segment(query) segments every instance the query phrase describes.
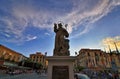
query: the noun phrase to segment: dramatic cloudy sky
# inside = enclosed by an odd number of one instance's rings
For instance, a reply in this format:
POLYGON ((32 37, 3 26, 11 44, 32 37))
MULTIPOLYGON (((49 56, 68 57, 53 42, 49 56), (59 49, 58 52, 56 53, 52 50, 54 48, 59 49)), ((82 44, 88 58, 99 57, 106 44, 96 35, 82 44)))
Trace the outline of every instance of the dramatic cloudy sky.
POLYGON ((16 51, 21 53, 26 56, 29 56, 29 54, 37 52, 42 52, 43 54, 48 51, 48 55, 52 55, 53 54, 54 44, 55 32, 54 34, 53 28, 54 23, 57 23, 62 22, 63 25, 68 24, 68 25, 67 29, 70 34, 70 51, 71 55, 74 55, 74 52, 78 52, 79 50, 83 48, 100 49, 104 50, 105 48, 108 52, 108 46, 110 46, 112 50, 115 50, 114 41, 120 50, 120 0, 0 0, 0 44, 1 44, 16 51))

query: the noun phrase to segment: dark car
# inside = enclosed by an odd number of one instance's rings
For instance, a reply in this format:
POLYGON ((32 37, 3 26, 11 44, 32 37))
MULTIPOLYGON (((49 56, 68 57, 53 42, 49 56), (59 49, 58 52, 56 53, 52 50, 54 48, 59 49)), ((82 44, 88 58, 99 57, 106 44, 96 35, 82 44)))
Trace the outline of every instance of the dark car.
POLYGON ((90 79, 86 74, 76 73, 74 75, 75 79, 90 79))

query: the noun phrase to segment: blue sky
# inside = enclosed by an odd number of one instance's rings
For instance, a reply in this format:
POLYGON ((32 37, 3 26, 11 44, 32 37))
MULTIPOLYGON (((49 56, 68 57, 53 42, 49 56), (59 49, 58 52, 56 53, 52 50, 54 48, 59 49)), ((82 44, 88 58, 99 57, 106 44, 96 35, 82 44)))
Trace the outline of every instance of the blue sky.
POLYGON ((54 34, 53 28, 54 23, 58 23, 62 21, 63 25, 68 24, 68 25, 67 29, 70 35, 69 40, 70 38, 70 54, 74 56, 74 52, 78 52, 79 50, 83 48, 100 49, 104 50, 104 47, 108 52, 108 45, 110 45, 111 49, 115 51, 115 47, 113 42, 116 42, 117 45, 120 50, 120 29, 119 31, 120 25, 120 0, 0 0, 0 44, 1 44, 16 51, 21 53, 26 56, 29 56, 29 54, 37 52, 42 52, 43 54, 47 51, 48 55, 52 55, 53 54, 54 44, 55 32, 54 34))

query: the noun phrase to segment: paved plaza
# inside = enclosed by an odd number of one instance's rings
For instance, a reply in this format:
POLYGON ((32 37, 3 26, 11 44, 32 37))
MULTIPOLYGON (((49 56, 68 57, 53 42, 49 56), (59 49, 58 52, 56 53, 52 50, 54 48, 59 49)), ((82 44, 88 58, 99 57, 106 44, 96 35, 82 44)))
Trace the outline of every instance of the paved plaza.
POLYGON ((47 76, 44 74, 40 74, 42 75, 35 73, 27 73, 25 74, 13 75, 0 74, 0 79, 47 79, 47 76))

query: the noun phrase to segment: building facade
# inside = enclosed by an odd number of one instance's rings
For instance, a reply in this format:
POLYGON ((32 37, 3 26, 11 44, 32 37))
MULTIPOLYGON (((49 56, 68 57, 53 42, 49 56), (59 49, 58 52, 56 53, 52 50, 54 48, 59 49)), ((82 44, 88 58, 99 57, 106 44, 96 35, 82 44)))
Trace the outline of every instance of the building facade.
POLYGON ((97 70, 106 69, 116 69, 114 68, 118 69, 120 66, 120 62, 119 58, 120 54, 117 54, 113 52, 111 53, 107 53, 99 49, 82 49, 78 52, 80 53, 78 54, 75 62, 75 66, 81 66, 87 69, 93 69, 97 70))
POLYGON ((11 49, 6 47, 7 46, 0 45, 0 60, 3 60, 15 62, 19 62, 26 59, 28 58, 23 55, 11 49))
POLYGON ((45 59, 45 55, 44 55, 40 52, 36 52, 36 54, 30 54, 30 58, 33 62, 38 63, 40 63, 44 66, 42 67, 46 67, 46 63, 47 61, 45 59))
POLYGON ((9 48, 5 46, 1 45, 0 46, 0 67, 1 69, 6 68, 12 67, 15 68, 19 68, 18 63, 19 65, 19 61, 20 62, 27 59, 27 57, 9 48))

